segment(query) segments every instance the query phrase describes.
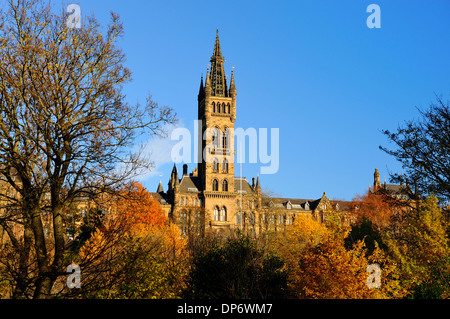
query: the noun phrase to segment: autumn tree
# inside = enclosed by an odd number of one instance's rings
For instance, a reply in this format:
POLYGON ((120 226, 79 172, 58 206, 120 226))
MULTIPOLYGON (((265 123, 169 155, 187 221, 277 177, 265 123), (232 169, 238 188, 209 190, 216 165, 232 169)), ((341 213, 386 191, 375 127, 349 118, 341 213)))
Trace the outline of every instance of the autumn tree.
POLYGON ((396 272, 401 281, 402 285, 410 291, 409 297, 416 298, 450 298, 450 244, 446 229, 445 221, 442 209, 438 205, 438 201, 436 197, 431 196, 426 198, 421 205, 420 209, 411 211, 402 222, 400 229, 391 229, 382 237, 387 246, 392 259, 398 266, 396 272))
POLYGON ((361 222, 364 216, 370 221, 376 229, 380 230, 390 225, 395 214, 404 208, 407 208, 400 201, 386 193, 383 190, 377 191, 373 189, 369 189, 364 195, 356 195, 352 201, 350 209, 355 217, 357 223, 361 222))
POLYGON ((354 222, 348 235, 345 240, 347 247, 351 246, 359 240, 363 240, 370 254, 374 251, 376 245, 383 248, 385 247, 381 238, 381 234, 388 226, 392 226, 398 219, 402 218, 404 212, 411 209, 406 203, 391 196, 382 190, 369 189, 365 194, 355 196, 350 206, 351 213, 354 217, 354 222))
POLYGON ((415 121, 406 121, 404 125, 399 127, 396 131, 384 130, 383 133, 393 145, 392 148, 380 146, 380 149, 397 159, 405 170, 405 174, 393 174, 391 177, 393 181, 399 182, 408 178, 411 183, 415 185, 419 193, 425 195, 429 195, 433 194, 441 200, 446 201, 450 200, 450 165, 449 161, 450 155, 450 103, 438 97, 436 103, 432 103, 426 110, 419 109, 420 119, 415 121))
POLYGON ((187 240, 182 238, 180 231, 177 226, 170 224, 159 226, 141 223, 112 244, 110 242, 111 236, 108 231, 96 231, 80 250, 79 256, 76 260, 82 268, 82 288, 77 290, 69 290, 65 288, 62 292, 62 296, 92 298, 148 299, 175 298, 180 298, 188 268, 187 262, 188 258, 186 247, 187 240))
POLYGON ((122 89, 131 79, 131 72, 124 65, 125 55, 116 44, 125 32, 117 14, 111 13, 111 22, 104 30, 93 16, 83 18, 82 28, 69 28, 66 23, 69 13, 62 7, 59 14, 44 0, 8 0, 0 15, 0 176, 5 183, 11 186, 18 196, 11 193, 1 193, 3 208, 0 218, 0 224, 8 236, 8 249, 17 256, 17 267, 20 271, 11 273, 17 296, 43 298, 50 296, 53 285, 59 276, 64 273, 67 262, 65 258, 66 246, 64 221, 66 209, 80 197, 95 198, 98 194, 119 188, 122 183, 151 167, 151 162, 139 153, 129 152, 137 132, 153 134, 163 134, 164 125, 174 121, 173 111, 167 107, 160 107, 149 96, 145 105, 131 105, 126 102, 122 89), (18 232, 14 230, 18 224, 22 229, 18 232))
POLYGON ((124 226, 131 231, 135 228, 150 226, 148 227, 163 226, 167 221, 167 217, 164 216, 164 212, 159 204, 141 183, 137 182, 133 182, 126 185, 114 195, 118 198, 115 206, 116 214, 115 218, 120 218, 124 226))
POLYGON ((296 219, 293 224, 287 227, 285 234, 279 234, 276 241, 275 248, 285 262, 285 266, 288 276, 288 284, 290 296, 294 298, 307 299, 387 298, 400 295, 400 290, 398 286, 398 281, 392 274, 392 267, 389 263, 384 253, 377 248, 369 255, 363 241, 359 240, 346 247, 345 242, 350 228, 340 220, 339 214, 330 211, 326 223, 321 223, 308 216, 301 216, 296 219), (366 271, 368 264, 377 263, 382 267, 381 289, 370 289, 367 285, 367 279, 369 275, 366 271))
POLYGON ((151 195, 140 183, 134 182, 126 185, 114 195, 114 211, 108 219, 103 221, 102 227, 97 228, 89 239, 82 245, 77 255, 72 255, 73 261, 81 267, 83 276, 81 290, 68 290, 62 283, 60 296, 67 297, 100 298, 176 298, 180 297, 188 267, 187 239, 183 238, 179 229, 176 225, 169 223, 157 201, 151 195))
POLYGON ((192 260, 192 265, 187 280, 184 297, 198 299, 250 299, 283 298, 287 296, 286 273, 283 269, 284 262, 276 255, 271 253, 266 253, 250 238, 241 234, 236 237, 230 237, 223 243, 212 241, 209 245, 203 246, 195 251, 192 260))

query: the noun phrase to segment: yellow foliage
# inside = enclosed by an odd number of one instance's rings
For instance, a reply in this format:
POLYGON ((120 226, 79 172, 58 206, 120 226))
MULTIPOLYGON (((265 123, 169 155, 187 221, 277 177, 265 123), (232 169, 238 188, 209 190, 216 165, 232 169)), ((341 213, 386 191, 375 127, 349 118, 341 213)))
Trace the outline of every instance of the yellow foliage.
POLYGON ((367 251, 362 240, 350 248, 344 246, 344 240, 349 231, 349 227, 341 223, 337 215, 331 214, 325 224, 320 223, 309 217, 297 219, 292 226, 288 227, 284 233, 278 235, 275 241, 275 249, 281 256, 285 262, 285 267, 289 274, 288 284, 292 297, 297 298, 329 299, 358 298, 384 298, 404 296, 404 292, 399 285, 398 281, 392 274, 392 268, 383 252, 377 248, 372 256, 366 257, 367 251), (367 285, 367 279, 370 274, 366 272, 368 265, 374 263, 382 265, 381 288, 374 288, 370 289, 367 285))
POLYGON ((103 253, 108 242, 103 234, 100 230, 96 229, 92 235, 84 244, 80 249, 79 256, 83 263, 87 263, 92 261, 97 258, 103 253))

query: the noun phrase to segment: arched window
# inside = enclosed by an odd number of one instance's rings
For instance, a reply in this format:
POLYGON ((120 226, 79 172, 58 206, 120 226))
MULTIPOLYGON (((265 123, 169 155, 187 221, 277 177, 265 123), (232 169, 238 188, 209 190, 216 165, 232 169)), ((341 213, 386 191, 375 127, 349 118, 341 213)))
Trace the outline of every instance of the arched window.
POLYGON ((212 187, 213 191, 218 191, 218 182, 215 178, 213 181, 212 187))
POLYGON ((240 212, 237 212, 236 215, 236 225, 239 225, 239 227, 242 223, 242 216, 240 212))
POLYGON ((217 171, 218 169, 219 171, 219 164, 217 159, 215 158, 214 157, 213 164, 213 170, 217 171))
POLYGON ((256 221, 255 214, 254 212, 251 212, 249 216, 249 223, 252 227, 253 226, 255 225, 255 219, 256 221))
POLYGON ((212 140, 212 144, 213 148, 218 148, 219 146, 219 134, 220 130, 216 127, 213 129, 212 140))
POLYGON ((222 113, 226 113, 226 108, 225 103, 222 103, 222 113))
POLYGON ((229 138, 228 140, 229 133, 228 128, 225 128, 224 132, 222 134, 222 148, 224 149, 228 149, 229 145, 228 146, 229 142, 229 138))
POLYGON ((222 165, 222 169, 224 172, 228 172, 228 161, 225 159, 224 158, 222 165))
POLYGON ((230 114, 230 105, 228 102, 227 107, 227 113, 230 114))
POLYGON ((228 184, 227 180, 223 180, 222 185, 222 191, 228 191, 228 184))
POLYGON ((226 221, 227 219, 227 215, 226 208, 227 207, 223 206, 220 212, 220 221, 226 221))
POLYGON ((219 208, 217 205, 214 209, 214 221, 219 221, 219 208))
POLYGON ((217 109, 217 113, 221 113, 221 106, 219 101, 217 104, 217 108, 215 109, 217 109))
POLYGON ((201 223, 201 216, 200 212, 196 212, 194 216, 194 223, 199 224, 201 223))
POLYGON ((213 109, 213 113, 217 112, 216 111, 216 109, 215 102, 212 102, 213 109))

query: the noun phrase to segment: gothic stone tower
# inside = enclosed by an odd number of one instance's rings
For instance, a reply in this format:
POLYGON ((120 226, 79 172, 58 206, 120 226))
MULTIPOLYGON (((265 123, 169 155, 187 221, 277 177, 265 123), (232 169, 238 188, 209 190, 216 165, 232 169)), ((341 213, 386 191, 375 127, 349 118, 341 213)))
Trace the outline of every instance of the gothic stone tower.
POLYGON ((180 178, 175 164, 170 177, 167 194, 163 190, 162 185, 158 186, 157 196, 163 204, 172 222, 179 226, 184 235, 199 234, 210 232, 226 235, 235 228, 240 228, 250 234, 257 234, 261 189, 258 178, 257 183, 250 185, 246 179, 241 177, 235 177, 234 164, 235 151, 234 142, 234 125, 236 117, 236 91, 233 71, 229 83, 225 74, 224 65, 225 60, 222 56, 219 37, 217 32, 211 63, 204 82, 202 77, 198 97, 198 118, 201 125, 199 129, 199 147, 198 154, 201 154, 201 159, 193 172, 188 175, 188 164, 183 164, 183 173, 180 178))
POLYGON ((217 32, 213 54, 210 61, 212 66, 208 69, 204 85, 202 77, 198 98, 198 119, 203 124, 200 131, 203 136, 199 151, 203 153, 202 160, 198 165, 198 177, 203 190, 205 214, 206 221, 210 220, 210 227, 218 229, 225 228, 235 218, 236 208, 236 199, 234 167, 234 125, 236 117, 236 92, 233 71, 231 73, 230 87, 228 88, 227 78, 224 69, 225 60, 221 52, 218 30, 217 32))

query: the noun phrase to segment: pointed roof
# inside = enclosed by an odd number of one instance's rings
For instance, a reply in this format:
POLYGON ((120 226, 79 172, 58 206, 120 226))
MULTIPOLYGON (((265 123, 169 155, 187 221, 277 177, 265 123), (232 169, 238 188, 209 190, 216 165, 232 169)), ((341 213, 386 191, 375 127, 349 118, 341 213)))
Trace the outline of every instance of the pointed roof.
POLYGON ((213 55, 210 60, 211 64, 211 68, 209 73, 207 76, 205 90, 208 84, 210 85, 211 89, 211 96, 228 96, 228 92, 226 78, 224 70, 224 62, 225 60, 222 55, 221 50, 219 37, 217 29, 215 45, 213 55))
POLYGON ((256 185, 255 186, 256 190, 261 190, 259 178, 259 174, 258 173, 257 178, 256 185))
POLYGON ((203 97, 204 99, 205 92, 203 82, 203 75, 201 78, 201 80, 198 96, 198 100, 200 101, 203 97))
POLYGON ((250 194, 254 191, 248 181, 243 177, 235 177, 234 182, 235 191, 238 192, 244 191, 242 192, 245 193, 250 194))
POLYGON ((178 174, 175 162, 174 165, 171 175, 171 180, 173 177, 174 181, 174 185, 179 185, 179 181, 178 174))
POLYGON ((215 44, 214 48, 213 57, 221 57, 222 59, 221 46, 220 48, 219 32, 217 28, 216 33, 216 37, 215 44))
POLYGON ((204 87, 205 91, 210 91, 211 89, 210 81, 210 77, 209 68, 207 70, 206 80, 205 81, 205 85, 204 87))
POLYGON ((236 90, 234 77, 233 68, 231 74, 230 88, 230 92, 234 90, 235 92, 236 90))
POLYGON ((164 192, 163 187, 161 180, 160 181, 157 189, 157 193, 163 193, 164 192))
POLYGON ((177 170, 175 162, 172 170, 172 174, 174 174, 178 175, 177 170))

